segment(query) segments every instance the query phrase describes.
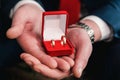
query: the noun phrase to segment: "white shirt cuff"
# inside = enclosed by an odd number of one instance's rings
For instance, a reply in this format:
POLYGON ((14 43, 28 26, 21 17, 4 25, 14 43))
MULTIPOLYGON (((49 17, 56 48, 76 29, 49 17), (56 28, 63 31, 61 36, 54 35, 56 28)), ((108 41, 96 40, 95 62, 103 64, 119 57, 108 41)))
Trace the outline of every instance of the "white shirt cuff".
POLYGON ((94 21, 98 26, 101 32, 101 39, 99 40, 104 40, 110 38, 111 33, 111 29, 109 27, 106 23, 107 22, 105 22, 100 18, 96 16, 92 15, 90 16, 86 16, 88 17, 83 18, 83 20, 88 19, 94 21))
POLYGON ((45 11, 40 4, 39 4, 34 0, 22 0, 20 1, 16 4, 14 8, 11 9, 10 14, 10 18, 12 18, 14 13, 15 13, 17 9, 23 5, 28 4, 33 4, 39 7, 41 11, 42 9, 43 13, 45 11))

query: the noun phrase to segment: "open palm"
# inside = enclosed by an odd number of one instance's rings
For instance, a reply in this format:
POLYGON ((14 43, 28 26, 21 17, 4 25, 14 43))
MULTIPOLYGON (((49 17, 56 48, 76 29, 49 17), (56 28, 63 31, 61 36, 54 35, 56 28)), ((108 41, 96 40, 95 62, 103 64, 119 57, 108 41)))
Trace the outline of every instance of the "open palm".
POLYGON ((18 42, 21 45, 22 49, 26 52, 21 54, 21 59, 22 59, 31 67, 36 71, 46 76, 53 78, 60 79, 65 77, 69 75, 70 71, 70 68, 74 65, 74 61, 70 58, 66 56, 58 58, 59 57, 52 57, 48 55, 47 54, 44 50, 43 45, 42 47, 41 34, 40 36, 42 15, 43 12, 36 6, 31 4, 26 4, 28 5, 24 5, 18 9, 15 13, 13 17, 12 26, 7 32, 7 36, 12 39, 16 38, 18 42), (51 74, 52 73, 54 74, 51 74))

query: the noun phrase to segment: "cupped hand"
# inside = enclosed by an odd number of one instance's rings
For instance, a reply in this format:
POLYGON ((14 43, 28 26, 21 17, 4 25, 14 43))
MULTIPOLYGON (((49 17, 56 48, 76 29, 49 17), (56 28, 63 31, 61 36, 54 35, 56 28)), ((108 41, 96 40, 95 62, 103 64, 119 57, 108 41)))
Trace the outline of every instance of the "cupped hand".
POLYGON ((22 33, 17 39, 20 44, 22 47, 27 53, 22 53, 21 55, 21 59, 23 60, 36 71, 42 74, 51 78, 57 79, 61 79, 67 77, 70 73, 70 68, 73 67, 74 63, 73 59, 69 57, 65 56, 61 57, 52 57, 48 55, 47 56, 47 52, 46 54, 43 45, 42 47, 42 42, 40 37, 38 37, 40 36, 35 34, 37 33, 31 32, 30 26, 32 25, 29 23, 27 23, 24 29, 23 35, 22 33))
POLYGON ((28 5, 24 5, 22 6, 14 13, 12 21, 12 26, 7 32, 7 36, 12 39, 17 38, 17 39, 19 43, 23 49, 24 50, 27 52, 28 52, 38 58, 44 63, 52 68, 55 68, 57 65, 56 61, 49 56, 48 55, 44 55, 44 53, 40 43, 42 42, 39 39, 40 36, 39 35, 40 33, 42 13, 43 13, 37 6, 30 4, 26 4, 28 5), (49 58, 49 60, 51 63, 51 64, 47 61, 44 59, 49 58))
MULTIPOLYGON (((59 80, 69 76, 71 73, 70 71, 63 71, 57 68, 50 68, 42 63, 42 62, 35 57, 30 54, 26 53, 22 53, 21 56, 22 60, 23 58, 25 62, 32 68, 37 72, 40 73, 45 76, 56 80, 56 79, 59 80)), ((57 57, 56 58, 57 60, 57 57)), ((61 64, 61 66, 62 66, 62 65, 61 64)), ((63 67, 64 67, 64 66, 63 65, 63 67)))
POLYGON ((79 78, 82 74, 82 73, 86 66, 92 51, 92 47, 91 40, 90 40, 88 35, 86 31, 84 29, 80 28, 69 28, 68 31, 68 35, 67 36, 70 40, 75 48, 75 54, 72 55, 72 59, 73 57, 75 61, 75 63, 72 70, 75 77, 79 78))
MULTIPOLYGON (((31 56, 35 58, 41 63, 45 66, 50 69, 62 70, 61 71, 61 75, 63 71, 64 72, 68 72, 70 69, 74 64, 74 62, 71 58, 67 57, 58 58, 49 56, 45 51, 42 45, 41 37, 40 32, 41 34, 41 29, 42 15, 43 11, 41 11, 37 6, 30 4, 26 4, 28 5, 24 5, 19 8, 15 13, 12 20, 12 26, 7 32, 8 39, 9 38, 14 39, 16 38, 18 42, 21 46, 25 52, 29 53, 31 56)), ((27 61, 26 58, 22 57, 23 60, 27 63, 28 63, 28 59, 27 61)), ((33 61, 33 62, 34 66, 39 66, 34 62, 36 61, 33 61)), ((49 76, 52 73, 48 74, 50 73, 46 74, 44 74, 49 76)), ((37 67, 33 68, 35 70, 37 69, 35 68, 37 67)), ((42 72, 43 74, 45 73, 43 72, 42 72)), ((28 54, 23 54, 26 55, 28 54)), ((32 58, 27 58, 30 59, 32 58)), ((54 70, 53 71, 54 74, 54 70)))

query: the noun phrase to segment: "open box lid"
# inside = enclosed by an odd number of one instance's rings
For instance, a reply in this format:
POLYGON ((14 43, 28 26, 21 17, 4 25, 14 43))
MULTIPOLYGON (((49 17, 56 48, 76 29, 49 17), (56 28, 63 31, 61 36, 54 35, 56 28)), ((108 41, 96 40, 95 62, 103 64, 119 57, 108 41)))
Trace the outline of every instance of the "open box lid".
POLYGON ((42 20, 43 18, 42 27, 42 36, 44 41, 56 40, 60 40, 62 35, 66 35, 68 24, 68 15, 66 11, 54 11, 50 12, 45 12, 44 11, 43 16, 42 20))

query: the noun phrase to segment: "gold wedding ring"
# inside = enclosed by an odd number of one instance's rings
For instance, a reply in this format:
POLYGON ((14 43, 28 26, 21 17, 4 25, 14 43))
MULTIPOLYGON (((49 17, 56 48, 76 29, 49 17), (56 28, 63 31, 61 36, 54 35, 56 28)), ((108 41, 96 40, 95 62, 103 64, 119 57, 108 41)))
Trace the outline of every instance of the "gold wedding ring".
POLYGON ((51 44, 53 48, 55 45, 55 41, 53 40, 51 40, 51 44))
POLYGON ((61 45, 65 45, 66 43, 66 36, 63 35, 61 38, 61 45))

